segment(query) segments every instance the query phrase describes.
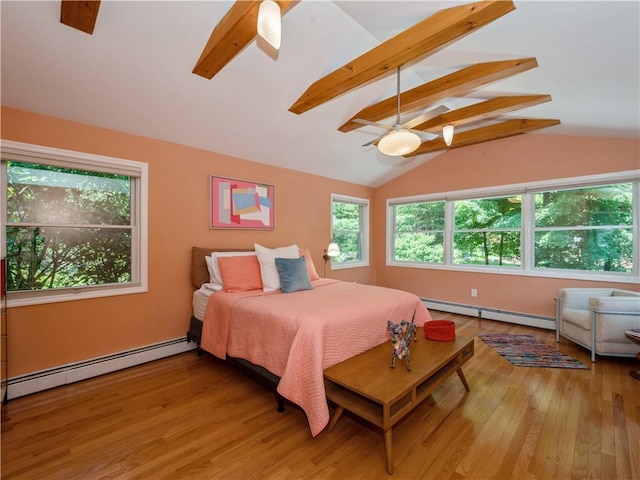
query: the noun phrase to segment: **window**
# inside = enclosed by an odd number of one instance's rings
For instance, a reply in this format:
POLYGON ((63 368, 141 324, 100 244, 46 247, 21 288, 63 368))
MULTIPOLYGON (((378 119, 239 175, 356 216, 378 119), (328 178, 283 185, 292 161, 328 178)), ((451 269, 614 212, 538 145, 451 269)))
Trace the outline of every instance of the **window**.
POLYGON ((14 306, 146 291, 146 164, 8 142, 2 142, 2 196, 5 200, 3 240, 7 259, 7 286, 10 304, 14 306))
POLYGON ((453 263, 461 265, 484 265, 514 267, 519 267, 521 263, 521 203, 511 197, 490 198, 454 201, 453 251, 453 263))
POLYGON ((535 183, 388 200, 388 231, 387 265, 474 271, 624 282, 636 281, 640 276, 638 234, 640 185, 637 171, 596 176, 535 183))
POLYGON ((342 268, 367 266, 369 262, 368 258, 369 246, 369 199, 364 199, 333 194, 332 199, 332 240, 340 246, 340 254, 332 259, 332 268, 337 269, 342 268))

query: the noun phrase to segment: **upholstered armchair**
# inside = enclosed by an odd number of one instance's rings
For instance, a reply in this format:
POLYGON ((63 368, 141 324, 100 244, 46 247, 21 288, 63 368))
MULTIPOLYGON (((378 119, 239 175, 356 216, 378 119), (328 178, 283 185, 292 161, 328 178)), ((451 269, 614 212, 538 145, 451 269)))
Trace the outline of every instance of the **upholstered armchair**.
POLYGON ((640 347, 634 343, 625 336, 625 330, 640 328, 640 292, 608 288, 562 288, 557 291, 556 302, 556 342, 560 341, 560 335, 590 350, 591 354, 591 361, 595 363, 595 355, 626 356, 634 356, 640 351, 640 347))

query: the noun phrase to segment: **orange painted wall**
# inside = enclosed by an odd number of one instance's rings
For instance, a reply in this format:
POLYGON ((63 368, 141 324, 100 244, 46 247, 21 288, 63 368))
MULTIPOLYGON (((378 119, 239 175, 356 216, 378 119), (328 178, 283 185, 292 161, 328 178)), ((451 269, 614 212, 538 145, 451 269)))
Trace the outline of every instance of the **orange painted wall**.
POLYGON ((640 169, 640 143, 638 139, 593 138, 557 136, 536 133, 509 138, 444 152, 409 172, 376 189, 374 213, 375 223, 373 240, 379 254, 375 259, 378 284, 410 291, 422 297, 464 304, 553 317, 555 313, 554 295, 558 288, 577 286, 611 286, 639 291, 640 287, 634 284, 607 283, 521 276, 473 273, 428 269, 385 267, 386 236, 385 227, 386 201, 391 198, 529 182, 602 173, 640 169), (472 287, 479 291, 475 299, 470 295, 472 287))
MULTIPOLYGON (((323 270, 322 252, 329 241, 331 212, 330 194, 335 193, 373 199, 373 189, 326 178, 260 164, 189 147, 90 126, 3 107, 1 115, 3 139, 145 162, 149 164, 149 289, 147 293, 15 308, 9 310, 9 376, 12 377, 185 336, 191 313, 190 256, 191 246, 252 247, 254 242, 273 247, 295 243, 309 248, 319 273, 323 270), (208 177, 212 174, 274 184, 276 188, 276 231, 245 231, 209 230, 208 225, 208 177)), ((375 267, 327 272, 333 278, 364 283, 375 283, 375 267)))

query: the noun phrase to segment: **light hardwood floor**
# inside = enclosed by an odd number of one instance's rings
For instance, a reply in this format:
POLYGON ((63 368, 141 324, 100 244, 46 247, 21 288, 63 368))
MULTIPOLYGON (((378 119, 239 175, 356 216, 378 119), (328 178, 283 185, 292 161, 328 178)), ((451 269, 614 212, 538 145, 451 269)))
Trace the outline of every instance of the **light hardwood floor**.
MULTIPOLYGON (((277 413, 274 395, 255 381, 215 358, 190 352, 89 380, 10 401, 5 408, 2 429, 2 479, 244 479, 256 478, 397 479, 438 478, 469 479, 527 479, 550 478, 638 479, 640 475, 640 382, 630 377, 628 371, 637 367, 636 360, 598 357, 592 365, 587 351, 563 339, 558 348, 589 366, 588 370, 551 369, 514 367, 476 337, 476 354, 463 368, 471 390, 467 394, 457 376, 451 377, 432 397, 413 411, 394 431, 394 476, 386 475, 382 436, 378 431, 345 414, 331 434, 325 432, 311 439, 303 412, 289 405, 284 413, 277 413)), ((434 318, 455 320, 458 336, 472 336, 478 333, 509 333, 532 334, 555 347, 554 332, 433 311, 434 318)))

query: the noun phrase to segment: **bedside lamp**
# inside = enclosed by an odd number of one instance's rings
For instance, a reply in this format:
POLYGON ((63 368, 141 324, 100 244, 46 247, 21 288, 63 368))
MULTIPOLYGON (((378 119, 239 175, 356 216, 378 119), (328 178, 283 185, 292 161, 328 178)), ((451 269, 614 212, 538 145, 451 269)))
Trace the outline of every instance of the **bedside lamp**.
POLYGON ((324 275, 326 278, 326 265, 327 263, 331 258, 336 256, 340 254, 340 250, 338 245, 335 243, 331 242, 325 251, 325 252, 323 256, 324 262, 324 275))

